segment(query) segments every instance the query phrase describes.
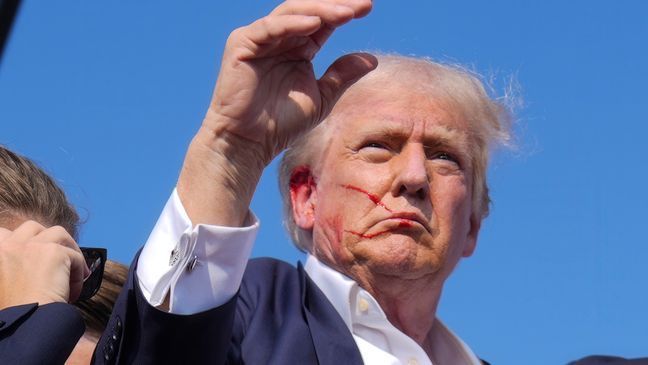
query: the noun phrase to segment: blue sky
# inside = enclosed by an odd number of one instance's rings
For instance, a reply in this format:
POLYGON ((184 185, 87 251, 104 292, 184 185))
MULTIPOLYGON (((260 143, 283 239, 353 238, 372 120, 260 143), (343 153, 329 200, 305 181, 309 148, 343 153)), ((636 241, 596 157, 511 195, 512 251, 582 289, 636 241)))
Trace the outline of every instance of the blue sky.
MULTIPOLYGON (((632 357, 648 356, 648 240, 646 236, 648 166, 647 128, 648 40, 647 3, 641 0, 603 1, 376 1, 372 14, 337 31, 314 63, 320 72, 338 56, 356 50, 395 51, 469 65, 486 76, 496 76, 496 89, 512 74, 517 77, 525 104, 517 119, 518 149, 496 152, 489 176, 494 204, 490 217, 484 223, 476 255, 462 262, 445 287, 439 314, 480 356, 495 364, 559 364, 596 352, 632 357)), ((127 263, 144 242, 175 183, 186 146, 202 120, 214 83, 224 42, 232 29, 250 22, 272 9, 278 2, 63 1, 24 0, 0 69, 0 142, 38 161, 64 188, 85 219, 80 244, 108 247, 110 257, 127 263)), ((278 257, 293 262, 301 258, 281 228, 275 163, 267 169, 252 204, 263 225, 253 255, 278 257)))

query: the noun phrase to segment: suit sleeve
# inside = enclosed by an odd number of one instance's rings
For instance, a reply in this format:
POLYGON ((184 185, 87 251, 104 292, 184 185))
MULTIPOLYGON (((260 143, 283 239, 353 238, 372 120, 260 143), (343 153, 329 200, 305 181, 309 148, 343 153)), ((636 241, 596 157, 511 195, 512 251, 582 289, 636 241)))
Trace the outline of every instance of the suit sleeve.
POLYGON ((25 364, 64 363, 80 338, 83 334, 85 329, 82 319, 76 308, 66 303, 52 303, 41 306, 34 304, 29 304, 7 308, 0 311, 0 364, 25 364))
POLYGON ((221 364, 225 363, 231 337, 236 305, 236 296, 221 306, 195 314, 187 315, 168 313, 151 306, 142 293, 135 275, 139 252, 131 266, 127 282, 117 300, 107 327, 99 341, 93 357, 93 364, 160 364, 164 363, 211 364, 221 364))

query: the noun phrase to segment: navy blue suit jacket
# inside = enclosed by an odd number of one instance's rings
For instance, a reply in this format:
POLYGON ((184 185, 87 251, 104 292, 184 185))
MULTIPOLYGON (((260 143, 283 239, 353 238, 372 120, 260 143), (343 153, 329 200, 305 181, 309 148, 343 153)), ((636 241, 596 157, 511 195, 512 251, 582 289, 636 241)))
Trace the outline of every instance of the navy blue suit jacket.
POLYGON ((160 311, 149 305, 143 297, 135 279, 135 265, 131 266, 127 283, 119 297, 105 333, 99 341, 94 357, 95 364, 151 364, 174 363, 209 364, 328 364, 332 365, 349 364, 362 364, 362 360, 352 335, 334 308, 319 289, 306 274, 301 265, 297 268, 275 259, 253 259, 248 263, 239 293, 227 303, 217 308, 194 315, 177 315, 160 311))
POLYGON ((74 306, 64 303, 53 303, 39 306, 35 303, 7 308, 0 311, 0 364, 63 364, 84 332, 85 326, 78 311, 74 306))
POLYGON ((150 306, 142 296, 134 276, 135 264, 130 267, 129 279, 116 304, 106 332, 102 336, 95 352, 94 361, 101 364, 167 364, 176 363, 199 364, 308 364, 345 365, 362 364, 362 359, 352 335, 330 302, 308 276, 301 265, 296 268, 284 262, 268 258, 249 260, 239 292, 232 300, 220 307, 194 315, 175 315, 160 311, 150 306))

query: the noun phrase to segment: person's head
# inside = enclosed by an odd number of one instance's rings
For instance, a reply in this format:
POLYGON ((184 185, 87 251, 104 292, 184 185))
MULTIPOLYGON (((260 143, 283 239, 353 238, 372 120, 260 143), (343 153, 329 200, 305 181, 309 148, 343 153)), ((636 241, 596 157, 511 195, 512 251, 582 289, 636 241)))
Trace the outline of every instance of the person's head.
MULTIPOLYGON (((36 221, 46 227, 59 226, 64 227, 73 238, 78 239, 79 216, 72 204, 68 201, 64 192, 50 176, 29 159, 0 146, 0 227, 9 230, 13 230, 25 221, 30 220, 36 221)), ((68 360, 68 364, 86 364, 90 363, 92 352, 96 343, 106 324, 116 298, 125 280, 128 270, 124 265, 108 260, 106 264, 102 284, 97 294, 90 299, 74 303, 80 310, 86 326, 86 331, 68 360)))
POLYGON ((0 146, 0 226, 12 230, 26 220, 34 220, 48 227, 59 225, 66 229, 70 235, 76 239, 78 234, 79 217, 76 211, 67 199, 64 192, 58 186, 51 177, 30 160, 11 151, 4 147, 0 146))
POLYGON ((87 364, 90 360, 96 344, 107 325, 111 313, 118 296, 128 276, 128 267, 118 262, 107 260, 105 266, 103 278, 99 291, 90 299, 74 302, 75 306, 79 309, 82 317, 86 326, 86 331, 70 356, 66 364, 70 365, 79 364, 87 364))
POLYGON ((473 252, 482 219, 487 216, 490 202, 486 177, 490 145, 508 141, 508 110, 488 95, 478 78, 461 68, 439 64, 428 60, 399 56, 378 56, 378 67, 347 90, 322 124, 296 142, 285 152, 280 169, 280 187, 285 205, 286 224, 296 245, 344 272, 354 265, 363 265, 373 271, 394 275, 420 275, 441 273, 446 278, 461 256, 469 256, 473 252))

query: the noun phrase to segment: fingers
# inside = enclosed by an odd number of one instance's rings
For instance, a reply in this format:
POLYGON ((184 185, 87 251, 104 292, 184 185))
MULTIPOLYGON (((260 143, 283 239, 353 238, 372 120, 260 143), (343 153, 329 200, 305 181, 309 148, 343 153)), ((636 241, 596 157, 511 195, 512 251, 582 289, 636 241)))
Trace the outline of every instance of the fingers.
POLYGON ((354 5, 354 1, 332 1, 310 0, 297 0, 295 1, 288 1, 281 4, 270 13, 270 16, 277 15, 299 15, 316 16, 320 18, 322 22, 334 26, 339 26, 349 21, 355 17, 357 5, 354 5))
MULTIPOLYGON (((81 251, 75 240, 71 236, 62 226, 55 226, 47 228, 35 221, 26 221, 13 231, 6 238, 11 240, 12 242, 21 243, 31 242, 38 243, 55 243, 74 251, 83 258, 81 251)), ((90 274, 90 272, 84 262, 85 269, 81 272, 84 277, 90 274)))
MULTIPOLYGON (((242 45, 250 50, 250 54, 245 54, 240 58, 245 59, 257 56, 266 56, 260 52, 259 47, 285 40, 292 37, 303 37, 312 36, 311 40, 317 47, 316 51, 320 48, 336 28, 356 18, 366 15, 371 10, 371 0, 365 0, 292 0, 281 4, 267 16, 256 21, 248 26, 238 29, 232 33, 228 43, 242 45)), ((298 47, 308 40, 302 40, 302 44, 297 44, 298 47)))
POLYGON ((5 228, 0 227, 0 242, 4 241, 7 237, 8 238, 12 233, 13 232, 5 228))
POLYGON ((345 90, 362 77, 377 67, 378 63, 377 59, 372 55, 365 53, 356 53, 343 56, 339 58, 332 64, 318 81, 322 103, 321 116, 318 120, 323 120, 326 115, 328 115, 336 102, 345 90))
POLYGON ((64 228, 60 226, 55 226, 47 228, 39 223, 34 221, 26 221, 13 231, 10 237, 13 242, 24 242, 28 241, 45 243, 48 242, 57 243, 81 253, 81 252, 76 242, 64 228))
POLYGON ((292 37, 307 36, 317 31, 321 25, 321 20, 318 16, 296 15, 277 15, 277 16, 261 18, 245 28, 241 28, 233 33, 234 37, 239 31, 242 37, 246 38, 257 45, 263 45, 272 43, 285 38, 292 37))
MULTIPOLYGON (((288 0, 275 8, 271 14, 307 14, 314 15, 325 14, 322 16, 331 16, 331 10, 342 12, 342 8, 347 8, 343 11, 350 11, 353 13, 353 17, 357 18, 362 17, 368 14, 372 7, 372 0, 288 0)), ((329 17, 330 21, 334 21, 336 20, 329 17)))
POLYGON ((34 221, 26 221, 12 232, 6 229, 0 229, 0 240, 2 251, 0 269, 7 271, 0 276, 0 291, 5 297, 3 302, 22 304, 35 301, 42 304, 61 301, 74 302, 79 296, 83 286, 84 280, 90 273, 83 255, 75 241, 65 229, 59 226, 47 228, 34 221))
POLYGON ((64 246, 81 253, 80 249, 76 242, 64 228, 60 226, 53 226, 42 231, 35 236, 31 239, 35 242, 48 242, 57 243, 64 246))
POLYGON ((73 302, 77 300, 81 292, 85 277, 88 270, 84 257, 80 252, 56 243, 49 242, 45 243, 33 242, 28 242, 22 246, 34 248, 38 245, 41 253, 37 259, 35 257, 31 265, 39 264, 41 269, 48 267, 48 269, 41 271, 42 276, 39 280, 46 284, 43 297, 51 297, 55 301, 62 301, 73 302), (45 260, 40 262, 37 260, 45 260), (49 271, 49 275, 45 276, 46 275, 49 271))
POLYGON ((69 285, 70 291, 69 298, 69 302, 73 302, 77 300, 81 292, 83 286, 84 280, 87 275, 89 271, 86 264, 84 257, 81 253, 71 249, 65 248, 67 254, 70 259, 70 272, 69 285))
POLYGON ((74 250, 56 243, 49 242, 45 243, 30 241, 23 242, 9 241, 3 241, 0 245, 0 294, 0 308, 17 305, 36 302, 41 305, 53 302, 67 302, 76 300, 81 292, 84 277, 85 261, 82 254, 74 250))
POLYGON ((44 226, 37 222, 33 221, 26 221, 16 228, 13 232, 9 238, 11 241, 20 243, 21 242, 25 242, 31 239, 38 234, 46 229, 44 226))
POLYGON ((77 243, 63 227, 59 226, 53 226, 42 231, 31 240, 34 242, 51 243, 55 243, 74 251, 83 258, 83 265, 81 273, 81 280, 90 275, 90 271, 86 264, 81 251, 77 243))

